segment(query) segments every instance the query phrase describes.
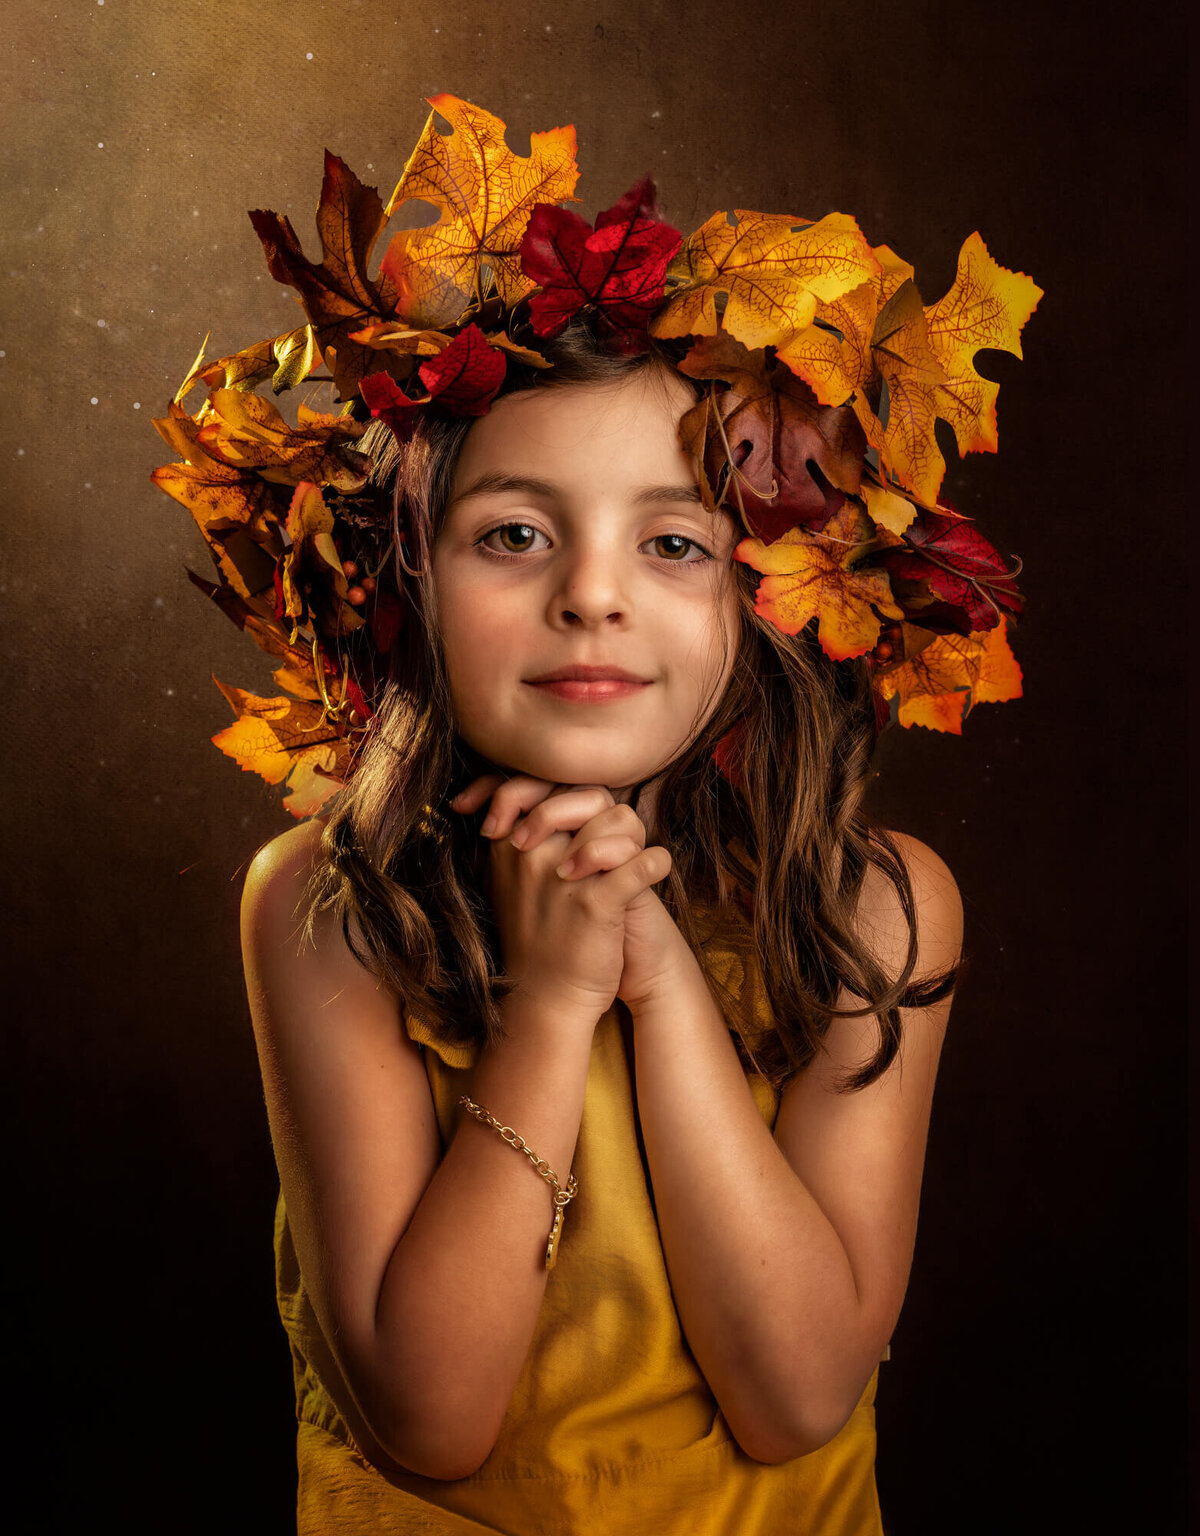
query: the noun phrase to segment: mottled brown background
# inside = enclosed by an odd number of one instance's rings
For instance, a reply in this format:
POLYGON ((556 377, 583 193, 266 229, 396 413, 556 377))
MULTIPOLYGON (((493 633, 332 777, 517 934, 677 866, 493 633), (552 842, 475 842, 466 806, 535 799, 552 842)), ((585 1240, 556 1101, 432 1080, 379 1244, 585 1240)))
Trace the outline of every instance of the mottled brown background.
POLYGON ((1047 294, 1025 333, 1026 359, 986 355, 1000 388, 1000 454, 951 463, 946 494, 1024 562, 1029 611, 1014 640, 1028 683, 1024 701, 977 709, 961 739, 897 730, 880 752, 876 803, 945 856, 964 890, 972 967, 955 1006, 935 1108, 915 1272, 879 1394, 879 1484, 889 1533, 1176 1529, 1183 1496, 1183 1041, 1177 971, 1181 934, 1183 556, 1176 537, 1181 349, 1172 341, 1188 288, 1181 241, 1182 33, 1179 5, 691 1, 686 4, 194 3, 160 0, 13 1, 4 49, 3 585, 7 687, 4 826, 19 1086, 9 1185, 25 1234, 8 1261, 18 1295, 6 1318, 16 1487, 41 1480, 49 1508, 31 1529, 113 1513, 127 1531, 289 1530, 295 1489, 289 1352, 273 1309, 271 1223, 276 1180, 240 968, 236 909, 248 854, 289 819, 272 791, 208 744, 230 715, 209 674, 253 688, 268 683, 266 660, 202 599, 183 569, 210 570, 188 515, 147 480, 168 454, 152 429, 208 330, 216 356, 297 322, 292 295, 269 279, 246 209, 287 210, 310 248, 324 146, 388 195, 440 89, 495 110, 521 153, 531 131, 574 122, 579 136, 581 214, 590 219, 650 169, 667 218, 686 234, 717 209, 855 214, 866 234, 911 259, 928 302, 950 285, 960 240, 977 227, 1000 262, 1032 273, 1047 294))

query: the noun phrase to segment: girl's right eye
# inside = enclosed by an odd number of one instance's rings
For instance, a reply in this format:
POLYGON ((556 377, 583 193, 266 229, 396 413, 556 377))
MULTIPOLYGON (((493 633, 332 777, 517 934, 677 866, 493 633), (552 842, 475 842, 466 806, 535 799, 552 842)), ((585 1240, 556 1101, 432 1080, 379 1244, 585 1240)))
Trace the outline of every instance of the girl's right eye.
POLYGON ((495 534, 501 534, 508 530, 517 529, 535 535, 539 532, 530 525, 518 522, 511 522, 495 526, 477 540, 476 545, 484 553, 494 558, 505 560, 509 560, 517 558, 519 554, 528 552, 527 550, 505 553, 488 548, 485 541, 495 534))

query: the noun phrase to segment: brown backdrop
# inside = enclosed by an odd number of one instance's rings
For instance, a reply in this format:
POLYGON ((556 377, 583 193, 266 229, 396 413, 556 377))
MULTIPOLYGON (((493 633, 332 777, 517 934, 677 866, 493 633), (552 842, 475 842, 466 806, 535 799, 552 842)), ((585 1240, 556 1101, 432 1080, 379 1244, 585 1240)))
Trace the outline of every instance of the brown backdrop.
POLYGON ((23 1228, 7 1330, 17 1347, 14 1486, 42 1479, 48 1516, 119 1514, 127 1531, 287 1530, 292 1523, 294 1433, 288 1351, 272 1305, 271 1219, 276 1180, 240 969, 236 911, 247 856, 289 820, 277 794, 208 744, 230 715, 209 677, 265 689, 267 662, 187 582, 184 565, 210 573, 199 534, 147 475, 170 457, 152 429, 206 334, 217 356, 298 322, 292 296, 269 278, 246 209, 287 210, 308 243, 326 145, 388 195, 429 111, 423 98, 446 89, 498 112, 521 153, 531 132, 572 121, 579 133, 581 215, 591 219, 650 169, 667 218, 685 233, 724 207, 819 216, 842 209, 914 263, 927 303, 947 289, 961 239, 978 227, 998 261, 1031 273, 1047 293, 1025 332, 1026 361, 991 352, 982 366, 1000 381, 1000 454, 951 463, 945 494, 1024 561, 1028 612, 1013 641, 1028 685, 1022 702, 978 708, 961 739, 897 730, 880 749, 876 804, 945 857, 964 890, 972 965, 955 1007, 933 1119, 915 1272, 879 1394, 879 1482, 889 1533, 1177 1527, 1182 1497, 1182 1034, 1179 1008, 1183 558, 1174 529, 1181 354, 1172 340, 1187 293, 1181 238, 1182 7, 777 0, 432 5, 380 0, 228 7, 163 0, 81 0, 60 10, 13 0, 5 65, 4 583, 8 693, 5 812, 19 1081, 11 1184, 23 1228))

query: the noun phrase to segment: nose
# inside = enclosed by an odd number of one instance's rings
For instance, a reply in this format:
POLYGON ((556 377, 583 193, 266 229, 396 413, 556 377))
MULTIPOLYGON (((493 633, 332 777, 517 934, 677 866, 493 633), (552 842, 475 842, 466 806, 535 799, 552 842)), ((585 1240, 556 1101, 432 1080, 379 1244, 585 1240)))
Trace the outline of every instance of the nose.
POLYGON ((562 555, 551 601, 552 616, 568 624, 595 625, 625 618, 631 610, 629 583, 631 569, 623 553, 610 546, 602 548, 593 544, 562 555))

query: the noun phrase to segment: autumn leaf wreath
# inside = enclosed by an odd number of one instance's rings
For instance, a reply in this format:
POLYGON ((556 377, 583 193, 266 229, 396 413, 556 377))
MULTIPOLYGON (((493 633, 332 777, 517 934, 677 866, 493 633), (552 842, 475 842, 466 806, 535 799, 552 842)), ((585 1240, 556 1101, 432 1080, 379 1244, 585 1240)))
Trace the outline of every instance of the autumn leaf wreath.
POLYGON ((309 261, 287 216, 251 211, 272 277, 296 290, 306 323, 207 364, 201 351, 156 428, 181 460, 155 469, 152 481, 187 508, 209 547, 218 580, 187 575, 277 663, 278 696, 265 698, 215 680, 238 718, 211 738, 225 754, 288 792, 283 803, 297 819, 312 815, 346 780, 369 733, 392 647, 403 643, 406 578, 396 560, 391 507, 367 486, 371 460, 355 447, 373 417, 386 421, 403 447, 422 411, 470 417, 486 413, 513 366, 549 367, 538 346, 584 315, 611 351, 641 354, 653 338, 678 344, 678 370, 708 387, 677 425, 707 507, 733 511, 746 531, 733 556, 759 573, 755 610, 788 636, 810 626, 831 659, 867 658, 879 720, 958 734, 975 704, 1020 698, 1023 680, 1006 633, 1024 607, 1011 568, 971 520, 938 500, 946 466, 934 430, 939 418, 952 429, 960 454, 997 450, 996 385, 974 369, 976 351, 995 347, 1022 357, 1020 334, 1043 292, 1029 277, 996 264, 977 231, 964 241, 950 291, 924 305, 911 266, 885 245, 871 247, 852 217, 834 212, 817 221, 740 209, 715 214, 686 240, 659 216, 655 183, 649 173, 590 225, 560 202, 578 202, 575 127, 533 133, 528 157, 508 149, 503 120, 455 95, 440 93, 388 204, 328 150, 316 219, 323 259, 309 261), (268 381, 275 397, 305 382, 326 383, 340 411, 325 414, 300 403, 294 427, 258 388, 268 381), (394 231, 373 277, 371 252, 395 210, 417 197, 439 210, 436 223, 394 231), (208 392, 195 415, 183 403, 198 383, 208 392))

